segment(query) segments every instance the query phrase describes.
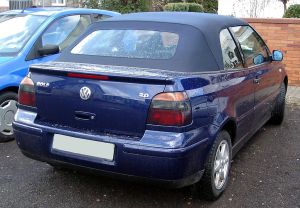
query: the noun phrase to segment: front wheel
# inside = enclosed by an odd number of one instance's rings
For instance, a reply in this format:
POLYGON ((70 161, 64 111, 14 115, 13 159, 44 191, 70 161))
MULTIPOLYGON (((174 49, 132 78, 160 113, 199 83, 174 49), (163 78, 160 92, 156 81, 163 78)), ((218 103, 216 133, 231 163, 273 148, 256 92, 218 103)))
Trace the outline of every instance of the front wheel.
POLYGON ((17 100, 18 98, 17 93, 13 92, 6 92, 1 94, 0 95, 0 142, 6 142, 14 139, 12 124, 13 122, 14 116, 17 110, 17 100))
POLYGON ((218 135, 211 148, 205 167, 205 171, 203 177, 197 185, 198 190, 199 189, 201 196, 208 200, 214 200, 220 197, 226 187, 228 182, 231 165, 232 152, 231 139, 229 133, 226 131, 221 131, 218 135))
POLYGON ((282 84, 280 88, 280 91, 275 103, 272 113, 271 120, 270 118, 270 122, 276 125, 280 125, 283 121, 284 120, 285 104, 286 92, 286 88, 284 84, 282 84))

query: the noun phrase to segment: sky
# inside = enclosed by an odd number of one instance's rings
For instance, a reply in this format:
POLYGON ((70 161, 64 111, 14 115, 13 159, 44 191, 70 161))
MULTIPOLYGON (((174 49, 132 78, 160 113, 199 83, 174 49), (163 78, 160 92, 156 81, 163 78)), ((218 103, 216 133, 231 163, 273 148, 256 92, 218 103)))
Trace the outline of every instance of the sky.
MULTIPOLYGON (((239 17, 248 17, 247 13, 244 10, 244 8, 249 1, 248 0, 244 0, 245 4, 240 3, 238 4, 236 3, 234 7, 234 2, 238 2, 235 0, 219 0, 219 9, 218 13, 224 15, 233 15, 239 17)), ((283 5, 282 3, 277 0, 270 0, 270 2, 267 7, 266 7, 262 13, 260 13, 259 17, 264 17, 269 18, 273 17, 274 18, 280 18, 282 17, 284 12, 283 5)), ((300 4, 300 0, 290 0, 288 5, 295 4, 297 3, 300 4)), ((265 1, 263 0, 256 0, 259 1, 265 1)))
POLYGON ((0 0, 0 7, 7 6, 9 5, 9 0, 0 0))

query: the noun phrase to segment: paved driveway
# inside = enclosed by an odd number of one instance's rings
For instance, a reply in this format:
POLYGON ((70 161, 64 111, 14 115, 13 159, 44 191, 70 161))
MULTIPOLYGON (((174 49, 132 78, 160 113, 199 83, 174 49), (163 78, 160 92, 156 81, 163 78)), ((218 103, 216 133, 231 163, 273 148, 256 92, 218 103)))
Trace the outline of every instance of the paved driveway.
POLYGON ((0 208, 7 208, 14 207, 18 208, 25 207, 82 207, 86 208, 91 207, 122 207, 126 208, 145 207, 227 207, 300 207, 300 108, 290 104, 287 109, 286 119, 281 127, 267 125, 256 134, 246 147, 241 150, 233 162, 231 177, 228 189, 218 201, 213 203, 200 200, 190 188, 186 188, 178 190, 170 190, 138 184, 75 172, 57 171, 46 164, 30 160, 22 155, 14 142, 0 144, 0 208))

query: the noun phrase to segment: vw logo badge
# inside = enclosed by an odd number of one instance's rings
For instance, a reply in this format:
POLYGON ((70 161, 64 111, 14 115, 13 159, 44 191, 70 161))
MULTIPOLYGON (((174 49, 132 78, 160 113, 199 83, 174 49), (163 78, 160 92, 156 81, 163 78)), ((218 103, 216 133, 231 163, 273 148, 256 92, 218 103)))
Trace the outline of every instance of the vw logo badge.
POLYGON ((89 99, 91 95, 91 91, 90 88, 86 87, 82 87, 80 90, 80 95, 81 99, 86 100, 88 100, 89 99))

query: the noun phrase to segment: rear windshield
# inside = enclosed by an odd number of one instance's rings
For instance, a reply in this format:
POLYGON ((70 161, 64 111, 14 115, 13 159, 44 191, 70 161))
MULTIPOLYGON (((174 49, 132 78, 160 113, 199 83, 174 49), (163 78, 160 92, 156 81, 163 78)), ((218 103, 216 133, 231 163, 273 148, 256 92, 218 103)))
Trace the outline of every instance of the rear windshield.
POLYGON ((146 30, 99 30, 90 34, 86 37, 78 44, 72 49, 71 53, 74 54, 91 55, 109 57, 138 58, 143 59, 168 59, 172 58, 175 54, 179 40, 179 35, 175 33, 146 30))

